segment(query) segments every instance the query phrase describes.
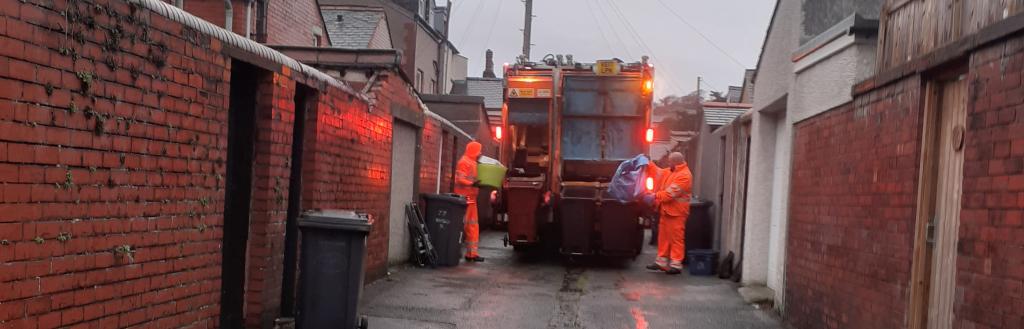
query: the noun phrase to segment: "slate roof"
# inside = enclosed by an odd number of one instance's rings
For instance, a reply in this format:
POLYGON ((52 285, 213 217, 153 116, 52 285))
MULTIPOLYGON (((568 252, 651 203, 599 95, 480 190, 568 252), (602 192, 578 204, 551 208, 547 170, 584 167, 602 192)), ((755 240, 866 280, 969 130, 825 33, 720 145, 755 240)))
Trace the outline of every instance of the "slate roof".
POLYGON ((368 48, 373 37, 381 23, 385 18, 385 14, 380 8, 321 8, 321 12, 332 47, 356 49, 361 48, 368 48))
POLYGON ((503 80, 498 78, 478 78, 472 77, 467 79, 466 83, 467 95, 484 97, 485 103, 485 108, 492 109, 502 109, 504 90, 503 92, 504 84, 503 80))

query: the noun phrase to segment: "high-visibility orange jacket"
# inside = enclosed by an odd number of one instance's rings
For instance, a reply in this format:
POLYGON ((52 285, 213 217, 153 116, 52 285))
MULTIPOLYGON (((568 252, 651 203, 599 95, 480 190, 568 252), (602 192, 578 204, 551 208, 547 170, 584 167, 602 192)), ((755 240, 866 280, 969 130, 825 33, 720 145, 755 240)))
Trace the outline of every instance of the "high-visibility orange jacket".
POLYGON ((470 142, 466 147, 465 153, 456 166, 455 189, 455 193, 465 197, 468 203, 476 203, 478 188, 473 185, 477 178, 477 159, 481 154, 482 145, 477 142, 470 142))
POLYGON ((661 213, 670 216, 686 216, 689 214, 691 193, 692 189, 692 174, 686 162, 671 169, 658 168, 655 164, 651 163, 647 168, 649 177, 653 177, 655 182, 655 205, 660 207, 661 213))

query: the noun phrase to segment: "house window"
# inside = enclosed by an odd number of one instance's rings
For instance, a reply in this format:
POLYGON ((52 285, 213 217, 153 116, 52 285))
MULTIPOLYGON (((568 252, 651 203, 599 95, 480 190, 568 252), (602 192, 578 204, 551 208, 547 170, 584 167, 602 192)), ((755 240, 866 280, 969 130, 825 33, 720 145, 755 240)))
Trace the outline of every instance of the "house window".
POLYGON ((440 93, 437 89, 436 79, 430 79, 430 81, 429 90, 436 94, 438 94, 440 93))
POLYGON ((422 70, 418 69, 417 69, 416 73, 415 82, 415 87, 418 91, 422 91, 424 75, 422 70))

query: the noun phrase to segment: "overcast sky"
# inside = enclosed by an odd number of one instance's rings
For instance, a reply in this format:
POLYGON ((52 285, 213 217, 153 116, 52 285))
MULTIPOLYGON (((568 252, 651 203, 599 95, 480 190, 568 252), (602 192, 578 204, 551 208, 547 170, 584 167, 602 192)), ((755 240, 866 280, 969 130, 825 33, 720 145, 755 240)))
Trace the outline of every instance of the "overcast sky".
MULTIPOLYGON (((729 85, 739 85, 742 81, 743 69, 755 67, 775 2, 771 0, 534 0, 533 45, 531 59, 538 60, 548 53, 574 54, 576 61, 586 62, 615 57, 631 62, 636 61, 643 55, 651 56, 656 69, 656 98, 672 94, 685 94, 696 89, 697 75, 706 79, 702 88, 725 91, 729 85), (699 33, 712 40, 714 45, 705 40, 699 33)), ((519 0, 452 0, 451 40, 465 57, 469 57, 469 76, 480 76, 483 70, 485 49, 491 48, 495 53, 496 71, 505 62, 513 62, 522 49, 523 2, 519 0)))

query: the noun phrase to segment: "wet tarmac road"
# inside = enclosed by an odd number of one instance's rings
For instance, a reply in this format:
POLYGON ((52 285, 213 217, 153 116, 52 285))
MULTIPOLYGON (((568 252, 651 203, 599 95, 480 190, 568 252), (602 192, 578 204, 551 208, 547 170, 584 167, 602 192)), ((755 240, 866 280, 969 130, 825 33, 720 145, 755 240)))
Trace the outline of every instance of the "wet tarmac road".
POLYGON ((500 231, 482 234, 481 254, 488 259, 486 263, 463 264, 455 268, 427 269, 404 267, 394 269, 391 276, 367 286, 362 297, 361 312, 369 317, 371 329, 428 328, 662 328, 783 328, 775 317, 744 303, 738 294, 734 283, 716 278, 676 276, 648 272, 643 267, 653 259, 655 251, 650 247, 635 261, 628 260, 615 262, 586 261, 574 263, 514 253, 511 248, 502 247, 500 231))

